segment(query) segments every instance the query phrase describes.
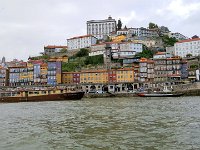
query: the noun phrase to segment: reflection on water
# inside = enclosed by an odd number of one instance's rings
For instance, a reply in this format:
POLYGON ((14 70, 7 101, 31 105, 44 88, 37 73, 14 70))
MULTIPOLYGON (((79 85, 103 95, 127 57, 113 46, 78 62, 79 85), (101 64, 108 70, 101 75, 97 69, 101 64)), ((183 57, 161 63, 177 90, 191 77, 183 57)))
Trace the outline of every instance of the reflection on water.
POLYGON ((24 103, 0 104, 0 137, 0 149, 6 150, 27 149, 31 150, 40 149, 85 149, 89 150, 100 149, 142 149, 152 150, 161 149, 179 150, 186 149, 200 149, 200 97, 161 98, 137 98, 118 98, 96 99, 85 99, 81 101, 44 102, 34 103, 24 103))

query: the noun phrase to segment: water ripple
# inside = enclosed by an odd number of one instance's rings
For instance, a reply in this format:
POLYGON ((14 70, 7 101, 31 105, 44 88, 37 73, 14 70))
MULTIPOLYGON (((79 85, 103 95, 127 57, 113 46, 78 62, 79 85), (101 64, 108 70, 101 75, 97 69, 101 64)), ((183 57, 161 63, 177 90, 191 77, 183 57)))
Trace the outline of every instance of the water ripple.
POLYGON ((191 149, 200 149, 200 104, 199 97, 183 97, 179 98, 163 98, 162 100, 158 98, 123 98, 91 99, 85 99, 81 101, 44 102, 38 103, 27 103, 5 104, 0 104, 0 137, 0 149, 9 150, 16 150, 27 149, 31 150, 40 149, 84 149, 88 150, 101 149, 109 149, 114 150, 118 149, 122 150, 131 149, 145 149, 149 150, 166 149, 174 150, 191 149))

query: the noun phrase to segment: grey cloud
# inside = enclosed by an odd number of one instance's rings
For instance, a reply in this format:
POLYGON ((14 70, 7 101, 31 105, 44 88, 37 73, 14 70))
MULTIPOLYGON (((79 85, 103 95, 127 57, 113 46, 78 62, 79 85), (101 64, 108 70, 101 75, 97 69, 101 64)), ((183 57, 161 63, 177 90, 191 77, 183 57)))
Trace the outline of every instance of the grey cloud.
MULTIPOLYGON (((121 18, 123 23, 123 18, 129 18, 127 22, 123 24, 129 27, 147 27, 150 21, 158 24, 168 26, 173 31, 182 32, 187 35, 192 35, 197 34, 198 28, 200 23, 196 19, 199 14, 199 11, 195 11, 187 20, 178 19, 174 14, 169 14, 170 19, 167 19, 166 12, 162 15, 156 13, 158 9, 163 10, 167 8, 172 0, 167 0, 163 1, 157 0, 128 0, 124 1, 118 0, 103 0, 99 1, 93 0, 45 0, 46 1, 38 0, 0 0, 0 40, 0 57, 5 56, 10 59, 17 58, 27 60, 29 55, 36 55, 43 51, 43 46, 51 44, 60 45, 66 45, 66 39, 74 36, 86 34, 86 21, 94 19, 106 19, 110 14, 113 18, 117 19, 121 18)), ((183 0, 184 4, 198 2, 197 0, 191 0, 190 2, 183 0)))

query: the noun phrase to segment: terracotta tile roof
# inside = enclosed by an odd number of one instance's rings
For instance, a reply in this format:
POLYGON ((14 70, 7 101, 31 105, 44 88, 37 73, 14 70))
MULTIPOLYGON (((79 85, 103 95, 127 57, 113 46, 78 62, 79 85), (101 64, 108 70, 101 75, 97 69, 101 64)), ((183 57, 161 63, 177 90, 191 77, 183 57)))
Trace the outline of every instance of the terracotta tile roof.
POLYGON ((194 39, 190 39, 182 40, 175 43, 181 43, 194 41, 199 41, 200 39, 200 38, 196 38, 194 39))
POLYGON ((154 63, 154 61, 146 58, 141 58, 139 62, 154 63))
POLYGON ((61 46, 51 45, 47 45, 49 46, 44 46, 44 48, 53 48, 51 49, 56 48, 67 48, 67 46, 61 46))
POLYGON ((142 58, 138 61, 141 62, 147 62, 147 58, 142 58))
POLYGON ((167 53, 165 52, 157 52, 156 55, 165 55, 167 53))
POLYGON ((41 60, 29 60, 28 63, 37 64, 42 64, 44 62, 41 60))
POLYGON ((74 37, 67 39, 68 40, 81 38, 90 37, 95 37, 93 35, 89 34, 90 35, 86 35, 74 37))
POLYGON ((41 63, 41 67, 47 67, 48 66, 47 63, 43 63, 42 65, 41 63))

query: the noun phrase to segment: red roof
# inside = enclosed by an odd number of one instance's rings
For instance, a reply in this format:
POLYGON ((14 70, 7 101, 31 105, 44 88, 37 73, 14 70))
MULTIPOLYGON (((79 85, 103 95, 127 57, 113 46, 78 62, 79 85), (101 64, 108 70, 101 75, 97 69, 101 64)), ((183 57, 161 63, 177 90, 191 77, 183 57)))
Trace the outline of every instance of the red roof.
POLYGON ((157 52, 156 55, 165 55, 167 53, 165 52, 157 52))
POLYGON ((75 39, 88 37, 92 37, 93 35, 88 34, 90 35, 79 36, 68 39, 68 40, 75 39))
POLYGON ((45 46, 45 48, 67 48, 67 46, 61 46, 51 45, 47 45, 49 46, 45 46))
POLYGON ((181 43, 194 41, 199 41, 200 39, 200 38, 196 38, 194 39, 190 39, 182 40, 175 43, 181 43))

